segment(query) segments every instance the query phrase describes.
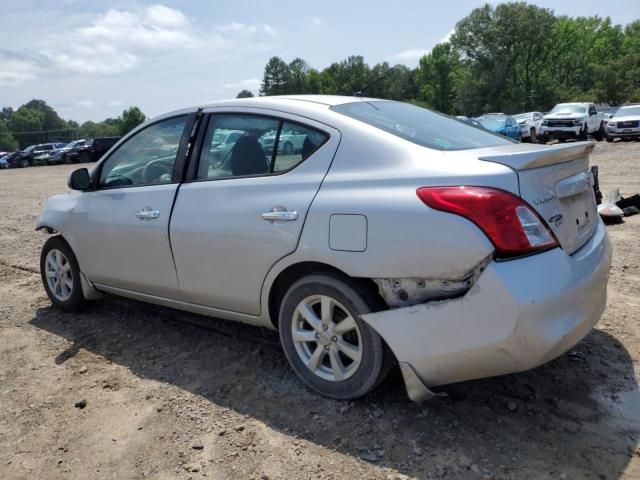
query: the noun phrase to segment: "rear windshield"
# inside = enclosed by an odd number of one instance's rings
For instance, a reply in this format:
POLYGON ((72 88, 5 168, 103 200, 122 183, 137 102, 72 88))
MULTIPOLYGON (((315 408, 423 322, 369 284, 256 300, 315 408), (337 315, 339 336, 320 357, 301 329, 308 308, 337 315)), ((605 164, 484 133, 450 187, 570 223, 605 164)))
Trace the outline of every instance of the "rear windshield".
POLYGON ((479 148, 511 144, 515 142, 482 129, 468 125, 455 119, 411 104, 391 101, 361 101, 333 106, 332 110, 373 126, 416 144, 436 150, 459 150, 479 148))

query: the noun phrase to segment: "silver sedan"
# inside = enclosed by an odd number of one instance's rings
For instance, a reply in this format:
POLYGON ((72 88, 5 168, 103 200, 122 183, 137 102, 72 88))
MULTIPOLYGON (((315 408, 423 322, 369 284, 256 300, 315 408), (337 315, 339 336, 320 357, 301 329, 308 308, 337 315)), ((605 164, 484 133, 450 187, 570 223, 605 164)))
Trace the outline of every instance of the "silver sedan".
POLYGON ((73 312, 104 292, 193 312, 278 329, 286 358, 304 383, 321 394, 340 399, 357 398, 378 386, 395 363, 400 366, 410 398, 417 401, 432 396, 432 386, 525 370, 551 360, 571 348, 590 331, 604 312, 611 246, 597 213, 589 168, 590 141, 553 146, 521 144, 410 104, 364 98, 321 96, 289 96, 224 101, 168 113, 143 124, 115 145, 91 170, 78 169, 69 176, 70 193, 50 197, 36 227, 52 234, 42 249, 41 268, 44 287, 54 306, 73 312), (298 149, 277 148, 282 136, 291 130, 304 137, 298 149), (272 135, 274 147, 265 149, 260 140, 272 135), (231 138, 233 144, 220 149, 220 138, 231 138))

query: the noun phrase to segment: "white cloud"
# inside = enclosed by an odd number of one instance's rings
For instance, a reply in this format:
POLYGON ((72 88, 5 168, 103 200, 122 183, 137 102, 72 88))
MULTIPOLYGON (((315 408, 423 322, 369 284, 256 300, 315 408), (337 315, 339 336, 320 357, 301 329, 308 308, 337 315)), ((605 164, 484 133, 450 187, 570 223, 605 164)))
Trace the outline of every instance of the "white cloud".
POLYGON ((174 46, 187 47, 191 46, 195 41, 191 25, 182 12, 160 5, 155 5, 139 11, 133 11, 110 10, 96 19, 91 26, 76 29, 77 34, 87 40, 109 41, 117 44, 132 45, 148 48, 165 48, 174 46))
POLYGON ((450 41, 452 36, 455 32, 455 29, 451 29, 445 36, 440 39, 438 43, 443 43, 448 42, 450 41))
POLYGON ((117 99, 117 100, 108 101, 107 106, 112 107, 120 107, 124 105, 124 102, 121 100, 117 99))
POLYGON ((421 57, 430 53, 430 50, 426 49, 409 49, 392 55, 388 57, 389 60, 403 62, 409 62, 414 63, 418 61, 421 57))
POLYGON ((17 87, 29 81, 35 80, 43 70, 34 59, 27 57, 22 57, 11 52, 0 50, 0 64, 3 66, 0 69, 0 87, 17 87))
POLYGON ((95 105, 93 101, 89 100, 80 100, 82 101, 77 101, 76 104, 77 106, 85 108, 93 108, 95 105))
POLYGON ((247 79, 238 81, 239 82, 227 83, 223 86, 228 89, 245 89, 255 91, 260 87, 261 81, 255 77, 251 79, 247 79))
POLYGON ((313 17, 311 21, 313 25, 318 26, 322 26, 323 24, 323 23, 322 19, 316 16, 317 17, 313 17))
POLYGON ((16 87, 47 74, 118 75, 145 66, 147 71, 165 71, 178 65, 198 65, 217 62, 233 57, 237 58, 244 53, 260 53, 271 49, 279 34, 274 28, 265 24, 252 25, 235 22, 207 29, 196 23, 179 10, 158 4, 145 7, 126 9, 110 9, 97 14, 80 14, 64 17, 64 28, 54 29, 47 33, 21 43, 21 47, 27 52, 39 52, 35 55, 28 55, 13 51, 0 50, 0 87, 16 87))
POLYGON ((112 75, 121 73, 130 70, 138 63, 138 59, 134 54, 118 50, 114 46, 105 43, 101 43, 94 46, 82 45, 71 45, 65 52, 45 50, 41 52, 58 70, 74 73, 85 74, 97 74, 112 75))

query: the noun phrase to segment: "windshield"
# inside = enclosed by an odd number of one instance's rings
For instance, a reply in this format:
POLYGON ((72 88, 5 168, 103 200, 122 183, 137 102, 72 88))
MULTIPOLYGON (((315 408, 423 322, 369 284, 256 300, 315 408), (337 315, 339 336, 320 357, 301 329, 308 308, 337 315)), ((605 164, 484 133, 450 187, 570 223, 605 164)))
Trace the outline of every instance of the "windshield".
POLYGON ((506 145, 514 142, 495 134, 467 125, 453 118, 407 103, 388 101, 361 101, 334 106, 332 110, 368 124, 401 138, 422 146, 438 150, 460 150, 502 145, 506 145))
POLYGON ((587 112, 587 107, 582 105, 574 104, 558 104, 552 109, 550 113, 580 113, 582 114, 587 112))
POLYGON ((480 117, 477 119, 484 127, 492 129, 493 128, 500 128, 504 126, 506 121, 506 117, 498 116, 488 116, 486 117, 480 117))
POLYGON ((613 117, 634 116, 640 116, 640 106, 636 106, 632 107, 623 107, 618 110, 613 116, 613 117))
POLYGON ((519 114, 514 116, 515 119, 519 121, 524 120, 528 120, 533 118, 533 114, 529 113, 525 113, 523 114, 519 114))

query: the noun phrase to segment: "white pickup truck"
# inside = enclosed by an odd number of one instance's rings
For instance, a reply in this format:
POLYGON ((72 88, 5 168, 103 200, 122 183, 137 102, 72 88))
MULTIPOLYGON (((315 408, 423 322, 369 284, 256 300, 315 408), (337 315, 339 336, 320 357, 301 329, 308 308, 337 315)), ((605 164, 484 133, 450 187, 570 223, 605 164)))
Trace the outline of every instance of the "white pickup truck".
POLYGON ((604 136, 603 115, 597 112, 595 104, 591 103, 562 103, 555 106, 548 114, 544 116, 541 124, 540 133, 543 141, 550 139, 557 139, 562 140, 569 139, 586 140, 588 135, 593 135, 596 140, 602 140, 604 136))

